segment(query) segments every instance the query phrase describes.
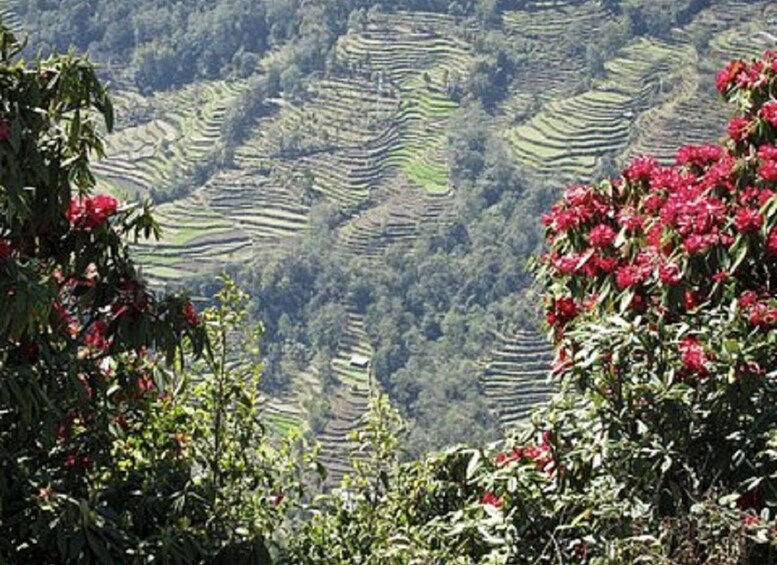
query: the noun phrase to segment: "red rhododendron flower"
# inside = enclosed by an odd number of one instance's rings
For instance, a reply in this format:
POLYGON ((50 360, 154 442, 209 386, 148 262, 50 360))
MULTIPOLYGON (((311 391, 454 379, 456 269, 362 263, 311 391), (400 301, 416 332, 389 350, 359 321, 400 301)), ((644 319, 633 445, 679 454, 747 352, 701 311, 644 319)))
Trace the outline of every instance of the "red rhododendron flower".
POLYGON ((712 277, 715 282, 718 283, 724 282, 730 278, 730 273, 726 271, 719 271, 712 277))
POLYGON ((680 343, 679 349, 681 353, 682 361, 684 368, 690 372, 695 373, 701 376, 705 376, 709 373, 707 366, 708 358, 700 343, 696 338, 690 337, 686 337, 680 343))
POLYGON ((580 261, 580 254, 569 254, 571 255, 557 256, 552 258, 551 261, 552 265, 557 269, 560 274, 569 275, 574 274, 580 261))
POLYGON ((764 180, 768 182, 777 183, 777 161, 770 160, 765 162, 759 167, 758 171, 758 175, 764 180))
POLYGON ((9 140, 12 132, 11 127, 9 122, 5 121, 0 121, 0 142, 3 142, 9 140))
POLYGON ((774 191, 751 186, 741 192, 738 198, 739 203, 743 206, 756 207, 760 208, 774 195, 774 191))
POLYGON ((606 247, 612 244, 616 236, 616 232, 609 226, 605 224, 599 224, 592 229, 588 236, 589 242, 593 247, 602 248, 606 247))
POLYGON ((154 383, 152 379, 147 375, 143 375, 138 381, 138 387, 142 392, 146 392, 150 391, 154 389, 154 383))
POLYGON ((752 514, 748 513, 744 515, 743 522, 746 527, 755 527, 760 524, 760 520, 759 516, 752 514))
POLYGON ((654 173, 660 168, 655 158, 648 156, 642 156, 634 159, 630 164, 623 172, 623 176, 628 180, 633 182, 644 181, 650 181, 654 173))
POLYGON ((774 228, 769 234, 766 240, 766 250, 768 254, 773 255, 777 255, 777 228, 774 228))
POLYGON ((646 239, 649 246, 655 249, 660 249, 662 246, 662 241, 664 233, 665 227, 666 227, 663 222, 657 222, 651 226, 646 235, 646 239))
POLYGON ((635 269, 632 265, 623 265, 617 271, 616 278, 617 284, 619 289, 629 288, 637 285, 641 280, 635 269))
POLYGON ((659 279, 663 284, 674 285, 680 282, 682 278, 679 266, 674 263, 665 263, 660 265, 658 271, 659 279))
POLYGON ((748 136, 748 131, 751 125, 750 121, 745 118, 739 117, 735 117, 728 123, 728 133, 731 139, 738 142, 741 142, 746 140, 748 136))
POLYGON ((725 94, 728 89, 732 86, 737 76, 746 68, 746 64, 741 60, 730 61, 726 68, 719 72, 716 77, 716 88, 721 94, 725 94))
POLYGON ((741 294, 739 298, 738 303, 741 308, 749 308, 755 305, 758 301, 758 296, 756 292, 751 290, 752 291, 746 291, 741 294))
POLYGON ((703 145, 699 146, 689 145, 679 149, 676 160, 679 165, 684 166, 696 166, 705 167, 718 160, 722 157, 724 153, 723 148, 717 145, 703 145))
POLYGON ((694 255, 705 251, 718 242, 717 236, 710 234, 702 235, 692 234, 683 241, 683 249, 690 255, 694 255))
POLYGON ((618 265, 619 261, 617 257, 609 257, 595 256, 595 262, 596 266, 600 272, 607 274, 611 273, 615 270, 618 265))
POLYGON ((638 214, 634 208, 630 207, 625 207, 619 211, 617 217, 619 225, 629 231, 635 231, 643 228, 645 219, 638 214))
POLYGON ((568 297, 557 299, 554 300, 552 309, 548 313, 546 317, 548 324, 552 326, 563 326, 568 322, 576 317, 579 313, 579 308, 573 299, 568 297))
POLYGON ((758 210, 747 208, 740 208, 735 215, 734 223, 738 231, 742 233, 750 233, 757 232, 763 226, 763 218, 758 210))
POLYGON ((713 189, 720 187, 725 188, 730 191, 734 191, 734 183, 736 160, 730 156, 724 155, 719 161, 713 164, 700 180, 695 183, 703 191, 713 189))
POLYGON ((665 196, 657 192, 653 192, 646 197, 642 202, 644 210, 647 214, 654 215, 660 210, 664 204, 666 200, 665 196))
POLYGON ((684 294, 683 299, 683 305, 687 311, 693 310, 699 306, 700 302, 700 298, 697 292, 691 290, 687 290, 684 294))
POLYGON ((523 449, 516 447, 510 452, 504 452, 500 453, 495 456, 494 463, 498 466, 505 466, 509 464, 520 460, 523 456, 523 449))
POLYGON ((555 470, 555 463, 553 456, 551 445, 551 435, 549 431, 545 431, 542 435, 542 440, 538 445, 525 447, 522 452, 523 458, 533 462, 538 470, 544 471, 548 476, 552 475, 555 470))
POLYGON ((563 345, 559 349, 552 363, 551 368, 553 376, 558 376, 574 366, 574 361, 571 355, 563 345))
POLYGON ((118 201, 113 197, 106 195, 100 195, 92 197, 75 196, 66 210, 66 216, 72 226, 89 230, 105 223, 109 217, 115 214, 118 208, 118 201))
POLYGON ((191 326, 195 326, 199 323, 199 319, 195 308, 191 302, 188 302, 184 308, 184 312, 187 324, 191 326))
POLYGON ((619 288, 622 289, 634 287, 645 282, 650 275, 653 269, 653 259, 647 252, 641 252, 635 259, 633 263, 620 266, 616 272, 616 281, 619 288))
POLYGON ((503 503, 503 499, 494 493, 490 492, 485 492, 480 499, 480 504, 485 505, 492 506, 496 508, 502 507, 503 503))
POLYGON ((765 67, 762 61, 755 61, 750 65, 744 65, 734 77, 736 84, 739 88, 746 89, 752 88, 760 85, 762 81, 761 74, 765 67))
POLYGON ((777 146, 765 144, 758 148, 757 155, 760 160, 765 161, 773 160, 777 160, 777 146))
POLYGON ((764 303, 758 303, 750 308, 749 321, 752 324, 762 330, 767 330, 772 327, 777 326, 777 307, 772 307, 764 303))
POLYGON ((103 320, 98 320, 91 325, 84 336, 84 341, 86 345, 93 347, 98 350, 103 351, 107 350, 110 345, 110 341, 106 339, 105 334, 108 328, 107 324, 103 320))
POLYGON ((759 113, 760 117, 767 121, 771 126, 777 128, 777 101, 769 101, 763 105, 759 113))
POLYGON ((691 234, 707 234, 724 222, 726 211, 725 205, 720 199, 707 196, 698 188, 684 187, 670 195, 660 211, 660 216, 664 224, 672 226, 683 236, 691 234))

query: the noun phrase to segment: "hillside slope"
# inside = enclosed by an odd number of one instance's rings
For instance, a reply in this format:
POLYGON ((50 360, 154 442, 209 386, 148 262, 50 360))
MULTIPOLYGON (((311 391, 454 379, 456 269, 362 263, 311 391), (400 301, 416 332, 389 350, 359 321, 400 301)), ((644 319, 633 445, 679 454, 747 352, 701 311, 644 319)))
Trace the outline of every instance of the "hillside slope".
MULTIPOLYGON (((252 95, 252 84, 270 84, 282 48, 268 51, 258 62, 252 78, 211 79, 148 95, 133 87, 128 77, 114 76, 119 126, 108 138, 108 157, 94 167, 110 190, 134 197, 152 193, 166 196, 157 209, 165 235, 159 243, 136 248, 148 276, 159 284, 174 283, 250 262, 282 262, 298 253, 324 209, 330 218, 332 258, 376 270, 395 254, 419 255, 429 248, 424 238, 462 222, 467 186, 456 177, 451 148, 464 111, 482 103, 485 118, 470 128, 487 130, 490 144, 504 144, 504 155, 528 185, 561 185, 589 180, 640 153, 650 153, 669 163, 676 145, 717 139, 723 108, 714 95, 712 70, 731 57, 752 55, 776 44, 777 7, 771 2, 710 2, 664 36, 627 36, 600 65, 593 65, 586 37, 607 34, 608 2, 559 0, 514 2, 486 23, 442 13, 408 10, 360 12, 334 42, 325 66, 266 99, 244 135, 228 147, 223 140, 231 111, 252 95), (487 72, 499 95, 478 95, 478 86, 487 72), (509 74, 501 57, 506 52, 513 58, 509 74)), ((311 396, 322 390, 331 398, 321 436, 325 457, 336 470, 344 439, 367 403, 370 369, 348 367, 353 354, 369 357, 381 348, 380 329, 368 326, 370 302, 357 304, 337 298, 348 313, 341 336, 327 359, 334 375, 324 389, 315 366, 287 371, 270 368, 295 383, 271 403, 279 429, 298 426, 306 418, 311 396)), ((492 326, 482 333, 486 348, 466 352, 479 367, 472 377, 502 428, 524 419, 531 404, 543 401, 554 388, 545 381, 550 356, 537 330, 494 313, 492 326)), ((0 13, 13 26, 21 25, 11 2, 2 2, 0 13)), ((510 218, 518 227, 537 218, 510 218)))

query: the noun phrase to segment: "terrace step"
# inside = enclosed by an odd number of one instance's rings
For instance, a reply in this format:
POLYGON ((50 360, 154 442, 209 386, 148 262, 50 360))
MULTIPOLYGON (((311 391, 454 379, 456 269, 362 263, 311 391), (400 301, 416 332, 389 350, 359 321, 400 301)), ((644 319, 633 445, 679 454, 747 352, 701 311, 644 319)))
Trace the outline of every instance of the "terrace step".
POLYGON ((491 352, 480 364, 481 368, 480 382, 485 395, 502 428, 509 428, 528 416, 535 407, 547 401, 556 389, 550 381, 550 366, 553 356, 552 349, 538 334, 523 330, 503 333, 494 332, 496 343, 491 352))

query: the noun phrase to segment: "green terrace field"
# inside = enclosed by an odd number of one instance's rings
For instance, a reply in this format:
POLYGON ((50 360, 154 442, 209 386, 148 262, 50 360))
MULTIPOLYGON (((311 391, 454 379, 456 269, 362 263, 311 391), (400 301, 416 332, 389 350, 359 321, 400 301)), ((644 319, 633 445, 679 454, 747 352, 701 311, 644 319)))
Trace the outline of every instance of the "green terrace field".
POLYGON ((560 97, 543 104, 541 111, 525 123, 508 130, 505 135, 518 161, 538 174, 552 176, 558 182, 574 182, 592 177, 602 157, 619 153, 626 148, 631 132, 632 123, 643 112, 649 109, 652 100, 661 96, 662 84, 667 78, 670 72, 690 56, 689 48, 641 39, 624 48, 616 58, 606 63, 607 76, 590 90, 577 95, 560 97))
POLYGON ((95 164, 94 168, 99 177, 134 196, 154 190, 164 194, 178 183, 191 180, 218 149, 222 125, 228 104, 238 96, 245 86, 239 82, 216 81, 199 83, 173 91, 153 95, 146 99, 144 111, 139 113, 138 94, 131 91, 117 94, 117 115, 138 113, 138 123, 119 122, 120 128, 106 140, 107 158, 95 164))
POLYGON ((0 18, 3 22, 11 31, 18 32, 22 30, 22 24, 16 11, 16 0, 0 0, 0 18))
POLYGON ((666 163, 674 162, 676 147, 681 144, 703 144, 717 141, 725 132, 718 117, 727 115, 728 110, 718 96, 713 84, 717 69, 733 58, 750 58, 777 44, 777 38, 770 35, 768 23, 777 17, 777 6, 770 2, 733 2, 714 5, 700 14, 685 30, 675 30, 677 43, 688 43, 693 35, 709 35, 709 52, 701 54, 694 50, 691 56, 683 61, 683 71, 672 78, 671 94, 664 103, 654 105, 637 120, 629 146, 620 159, 621 164, 637 154, 651 154, 666 163))
POLYGON ((134 246, 139 262, 145 266, 145 271, 149 279, 161 283, 180 280, 180 276, 208 273, 218 273, 226 262, 244 260, 250 257, 251 239, 239 225, 216 212, 208 203, 206 191, 200 188, 188 197, 158 206, 154 214, 162 229, 163 236, 161 241, 142 242, 134 246))
POLYGON ((348 452, 356 447, 348 436, 356 430, 366 412, 372 391, 373 382, 370 376, 369 363, 372 357, 372 349, 365 329, 363 316, 349 311, 346 331, 331 366, 334 379, 332 390, 328 395, 332 416, 318 437, 321 447, 320 458, 328 470, 330 481, 338 482, 347 471, 348 452))
POLYGON ((546 100, 569 93, 582 74, 586 73, 585 48, 570 50, 562 40, 569 37, 578 37, 582 33, 587 37, 593 37, 608 19, 608 14, 598 2, 587 2, 541 1, 528 3, 524 9, 503 12, 503 28, 511 41, 523 44, 528 57, 526 63, 518 70, 512 93, 519 98, 527 92, 546 100))
MULTIPOLYGON (((318 200, 333 203, 347 214, 339 237, 343 251, 376 258, 388 244, 417 237, 419 226, 444 220, 450 207, 450 187, 445 151, 447 120, 458 107, 447 95, 447 81, 464 79, 470 58, 465 42, 453 34, 453 20, 442 16, 401 13, 381 16, 368 23, 364 30, 344 36, 338 46, 338 68, 329 74, 312 79, 301 97, 270 100, 274 110, 259 120, 246 142, 235 150, 234 167, 218 171, 199 189, 178 203, 160 206, 166 235, 158 246, 158 259, 153 246, 144 249, 150 277, 170 279, 197 269, 215 267, 218 261, 240 260, 242 252, 262 253, 285 246, 305 231, 310 206, 318 200), (202 255, 200 226, 215 234, 211 241, 214 252, 209 258, 202 255), (196 218, 187 217, 188 210, 197 210, 196 218)), ((170 182, 178 163, 195 154, 191 145, 181 145, 185 119, 163 114, 164 104, 160 102, 152 120, 127 127, 111 137, 109 150, 113 156, 98 167, 98 171, 115 185, 133 193, 170 182)), ((211 102, 210 125, 199 139, 214 142, 216 126, 223 113, 219 105, 211 102)), ((128 107, 142 107, 132 92, 119 99, 128 107)), ((232 83, 222 96, 226 103, 241 90, 232 83)), ((192 146, 204 150, 214 145, 203 142, 192 146)), ((218 82, 203 91, 213 93, 220 86, 218 82)), ((170 99, 187 95, 183 92, 169 95, 170 99)))

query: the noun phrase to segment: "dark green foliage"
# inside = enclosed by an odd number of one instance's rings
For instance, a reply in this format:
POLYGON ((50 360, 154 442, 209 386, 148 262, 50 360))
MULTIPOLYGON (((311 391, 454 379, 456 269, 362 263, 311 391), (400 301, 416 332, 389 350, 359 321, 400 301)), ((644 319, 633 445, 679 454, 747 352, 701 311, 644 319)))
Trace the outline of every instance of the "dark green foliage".
MULTIPOLYGON (((152 91, 186 83, 198 78, 214 77, 231 73, 245 76, 255 64, 255 56, 288 43, 293 43, 292 57, 304 74, 322 68, 328 53, 336 38, 346 30, 349 16, 353 11, 381 4, 375 0, 352 0, 333 2, 322 0, 303 2, 296 0, 181 0, 177 2, 104 0, 66 0, 59 2, 40 0, 21 0, 15 7, 28 27, 34 30, 33 44, 51 52, 63 51, 73 46, 117 67, 129 65, 141 90, 152 91)), ((383 5, 384 9, 418 9, 445 12, 449 7, 448 1, 404 0, 383 5)), ((473 7, 468 5, 451 7, 456 13, 470 13, 473 7)))

